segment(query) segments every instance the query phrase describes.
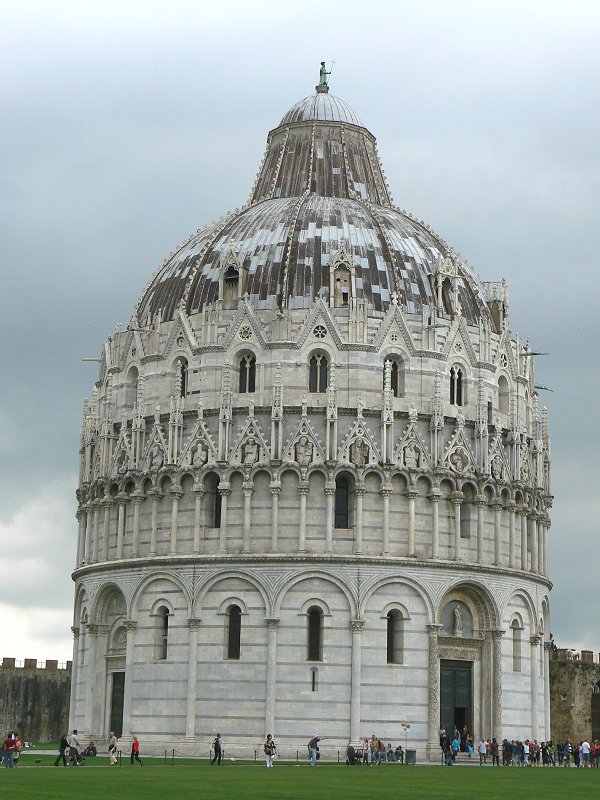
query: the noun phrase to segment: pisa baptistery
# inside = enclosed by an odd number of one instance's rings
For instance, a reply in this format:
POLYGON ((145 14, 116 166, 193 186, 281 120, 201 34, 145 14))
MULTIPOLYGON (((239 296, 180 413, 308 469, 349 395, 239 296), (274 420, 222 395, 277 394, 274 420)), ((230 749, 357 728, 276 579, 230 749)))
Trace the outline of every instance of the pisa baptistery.
POLYGON ((477 736, 544 739, 550 735, 548 672, 549 616, 547 553, 551 492, 547 411, 538 409, 531 349, 509 330, 507 289, 503 280, 485 281, 434 230, 393 204, 373 136, 355 112, 323 83, 289 110, 267 136, 266 150, 247 204, 199 230, 170 254, 144 287, 126 328, 118 328, 102 347, 98 378, 82 417, 79 481, 71 725, 94 739, 113 729, 125 738, 136 734, 148 749, 166 747, 205 753, 217 730, 228 746, 253 751, 268 732, 293 752, 317 732, 338 748, 372 734, 397 743, 403 722, 410 723, 410 742, 423 757, 438 755, 439 730, 465 726, 477 736))

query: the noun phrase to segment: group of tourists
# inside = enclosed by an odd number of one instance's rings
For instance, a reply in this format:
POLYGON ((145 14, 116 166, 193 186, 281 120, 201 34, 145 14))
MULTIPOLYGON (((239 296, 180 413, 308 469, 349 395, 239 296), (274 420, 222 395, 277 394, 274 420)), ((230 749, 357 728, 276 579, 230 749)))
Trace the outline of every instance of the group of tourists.
MULTIPOLYGON (((78 737, 78 730, 74 729, 71 734, 64 734, 61 738, 59 744, 59 754, 53 765, 57 767, 62 760, 64 767, 73 766, 85 766, 87 757, 97 757, 97 746, 92 740, 84 750, 78 737)), ((118 740, 114 731, 109 731, 108 746, 109 765, 114 767, 118 762, 118 740)), ((132 743, 130 759, 132 766, 136 760, 142 767, 143 763, 140 758, 140 747, 138 739, 134 735, 132 743)))

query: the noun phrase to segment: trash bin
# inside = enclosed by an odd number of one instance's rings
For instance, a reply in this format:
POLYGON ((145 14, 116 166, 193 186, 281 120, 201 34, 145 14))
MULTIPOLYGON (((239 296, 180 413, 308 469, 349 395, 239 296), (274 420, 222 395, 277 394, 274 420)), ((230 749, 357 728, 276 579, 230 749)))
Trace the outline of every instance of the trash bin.
POLYGON ((411 764, 416 765, 416 749, 406 749, 405 754, 405 764, 411 764))

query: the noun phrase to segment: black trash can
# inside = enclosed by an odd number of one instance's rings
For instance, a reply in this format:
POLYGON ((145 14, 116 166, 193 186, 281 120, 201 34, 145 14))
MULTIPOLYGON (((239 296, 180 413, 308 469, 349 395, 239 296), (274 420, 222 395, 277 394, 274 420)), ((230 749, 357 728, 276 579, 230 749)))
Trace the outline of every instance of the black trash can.
POLYGON ((416 749, 405 749, 405 764, 410 765, 408 764, 416 765, 416 749))

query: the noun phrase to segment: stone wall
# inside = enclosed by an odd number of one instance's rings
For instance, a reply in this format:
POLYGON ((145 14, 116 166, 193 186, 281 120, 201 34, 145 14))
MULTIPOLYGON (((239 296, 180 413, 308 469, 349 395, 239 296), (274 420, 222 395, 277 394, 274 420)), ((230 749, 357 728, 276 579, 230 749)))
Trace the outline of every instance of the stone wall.
POLYGON ((44 668, 38 668, 38 662, 34 659, 27 659, 23 662, 16 662, 15 659, 5 657, 0 668, 0 732, 4 735, 10 730, 17 730, 23 741, 27 739, 36 742, 58 741, 61 735, 67 731, 71 680, 71 662, 67 662, 66 667, 58 668, 58 662, 47 660, 44 668))
POLYGON ((592 692, 594 687, 600 680, 600 660, 595 662, 592 651, 583 651, 574 658, 572 651, 556 650, 550 664, 549 678, 550 682, 551 729, 553 738, 560 741, 568 737, 573 742, 592 737, 592 692))

